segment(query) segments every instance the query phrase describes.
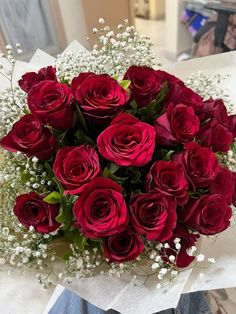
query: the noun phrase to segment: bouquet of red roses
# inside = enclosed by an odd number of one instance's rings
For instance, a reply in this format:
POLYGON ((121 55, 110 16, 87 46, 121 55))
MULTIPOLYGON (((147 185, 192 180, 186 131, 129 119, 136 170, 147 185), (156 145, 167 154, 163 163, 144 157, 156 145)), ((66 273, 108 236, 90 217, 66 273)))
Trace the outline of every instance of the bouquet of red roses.
MULTIPOLYGON (((186 267, 195 259, 196 243, 201 235, 214 235, 222 232, 229 227, 232 214, 231 206, 236 200, 236 174, 232 172, 221 162, 223 154, 228 152, 236 134, 236 115, 229 116, 222 100, 212 98, 205 100, 176 77, 163 71, 141 66, 131 66, 124 75, 123 80, 106 74, 97 74, 90 72, 81 73, 70 81, 58 78, 54 67, 41 68, 38 73, 32 72, 24 74, 18 85, 26 94, 27 107, 23 116, 12 127, 9 133, 1 139, 1 146, 11 152, 20 152, 26 156, 30 166, 37 164, 42 174, 40 184, 26 185, 27 192, 17 196, 13 210, 22 227, 43 236, 38 246, 52 243, 59 238, 64 240, 63 257, 69 264, 77 260, 76 268, 77 272, 84 267, 95 269, 105 263, 108 267, 127 262, 127 268, 148 259, 153 270, 158 271, 158 280, 171 270, 173 277, 180 267, 186 267), (83 261, 78 265, 79 257, 83 261)), ((27 173, 19 167, 20 180, 29 180, 36 170, 27 173)))

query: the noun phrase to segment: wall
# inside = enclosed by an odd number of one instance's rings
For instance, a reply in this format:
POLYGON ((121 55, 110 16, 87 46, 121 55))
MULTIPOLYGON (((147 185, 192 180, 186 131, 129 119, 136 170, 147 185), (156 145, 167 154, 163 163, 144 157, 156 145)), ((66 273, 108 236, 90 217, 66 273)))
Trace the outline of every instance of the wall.
POLYGON ((126 18, 128 18, 131 24, 134 24, 134 5, 133 0, 65 0, 53 0, 58 1, 58 5, 59 5, 67 43, 69 43, 75 39, 79 42, 86 47, 88 47, 87 37, 92 37, 92 29, 97 26, 99 17, 100 18, 101 16, 112 29, 116 29, 117 25, 121 23, 126 18))
POLYGON ((151 19, 163 19, 165 15, 165 0, 149 0, 150 16, 151 19))
POLYGON ((182 0, 166 0, 166 53, 168 57, 176 58, 182 51, 190 49, 192 45, 193 40, 191 35, 188 31, 185 25, 180 22, 181 15, 183 11, 184 5, 182 0))
POLYGON ((80 42, 83 46, 87 46, 88 44, 86 39, 88 35, 87 30, 87 26, 85 18, 83 5, 82 0, 55 0, 57 1, 59 6, 66 39, 68 45, 71 41, 76 40, 80 42))

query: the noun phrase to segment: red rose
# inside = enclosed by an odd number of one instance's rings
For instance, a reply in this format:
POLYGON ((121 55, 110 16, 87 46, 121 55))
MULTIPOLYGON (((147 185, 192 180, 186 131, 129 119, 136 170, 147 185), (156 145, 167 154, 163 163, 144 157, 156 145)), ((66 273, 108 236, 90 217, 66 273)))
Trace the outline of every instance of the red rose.
POLYGON ((173 85, 178 83, 179 84, 184 86, 183 80, 182 82, 179 78, 178 78, 171 74, 162 70, 156 70, 156 73, 160 81, 161 80, 163 82, 167 82, 169 86, 170 87, 174 86, 173 85))
POLYGON ((229 129, 220 123, 214 118, 214 119, 205 124, 203 124, 200 128, 198 135, 197 133, 197 138, 201 143, 202 146, 211 147, 213 151, 218 152, 216 151, 228 152, 230 148, 231 143, 233 142, 233 138, 232 133, 227 130, 229 129))
POLYGON ((233 173, 233 187, 234 187, 232 199, 232 203, 236 208, 236 174, 234 171, 233 173))
POLYGON ((168 92, 165 98, 165 102, 167 107, 170 103, 177 104, 181 103, 194 108, 196 112, 200 112, 203 106, 202 101, 203 103, 202 97, 195 92, 191 89, 185 86, 185 84, 181 80, 170 74, 164 71, 158 70, 156 72, 163 82, 166 81, 168 84, 168 92))
POLYGON ((156 138, 157 143, 164 145, 171 146, 177 143, 183 143, 192 141, 197 133, 199 129, 199 120, 195 113, 193 108, 182 104, 173 105, 175 104, 169 104, 166 112, 162 116, 158 117, 154 123, 154 127, 157 133, 156 138))
POLYGON ((82 146, 75 147, 67 146, 60 149, 57 154, 54 162, 53 169, 54 173, 56 177, 65 189, 69 190, 65 192, 72 194, 78 194, 82 192, 86 186, 88 182, 99 174, 101 169, 100 168, 99 159, 97 153, 91 146, 87 145, 80 145, 82 146))
POLYGON ((176 266, 182 268, 182 267, 186 267, 196 258, 193 256, 191 256, 187 254, 187 250, 191 248, 193 246, 195 246, 195 243, 199 237, 199 235, 197 234, 190 233, 187 228, 186 228, 182 225, 178 224, 174 231, 173 232, 173 236, 167 241, 170 247, 170 248, 167 249, 163 248, 160 252, 161 256, 162 254, 162 259, 166 262, 170 262, 168 258, 170 255, 174 255, 176 257, 175 262, 176 266), (178 252, 178 255, 175 246, 175 242, 173 241, 177 238, 181 240, 180 241, 181 248, 178 252))
POLYGON ((70 89, 66 84, 62 84, 58 82, 52 81, 42 81, 36 85, 31 88, 28 94, 27 100, 30 111, 44 123, 49 125, 56 129, 61 130, 65 130, 71 128, 73 125, 74 111, 75 111, 72 105, 72 95, 70 89))
POLYGON ((122 188, 115 182, 110 179, 100 177, 96 177, 89 182, 86 187, 80 195, 79 199, 75 202, 74 207, 75 224, 86 237, 93 238, 99 238, 122 232, 126 227, 128 223, 128 216, 126 204, 122 194, 122 188))
POLYGON ((81 109, 85 117, 90 121, 97 124, 103 124, 103 123, 111 120, 124 106, 128 100, 129 97, 126 91, 119 85, 117 81, 110 77, 109 75, 105 74, 98 75, 93 73, 81 73, 78 77, 74 78, 71 85, 73 94, 75 98, 78 102, 81 109))
POLYGON ((130 201, 129 206, 131 217, 130 216, 131 223, 135 230, 140 234, 146 236, 147 240, 154 240, 162 242, 168 240, 172 235, 173 229, 175 228, 177 219, 176 212, 176 204, 173 198, 168 197, 163 194, 154 191, 149 193, 141 194, 137 194, 133 196, 130 201))
POLYGON ((31 88, 35 85, 44 80, 50 80, 57 81, 56 72, 56 68, 55 68, 51 66, 47 66, 49 67, 45 67, 39 70, 38 73, 34 72, 29 72, 23 75, 21 79, 18 82, 19 85, 22 90, 28 93, 31 88))
POLYGON ((164 194, 168 196, 172 196, 176 198, 176 202, 180 205, 184 205, 188 200, 188 185, 182 165, 173 161, 156 161, 152 166, 146 178, 146 187, 148 191, 155 190, 164 194))
POLYGON ((219 171, 218 171, 214 181, 211 182, 210 187, 210 193, 213 194, 221 194, 225 199, 229 205, 232 203, 232 199, 234 190, 234 185, 233 174, 230 170, 225 167, 220 167, 219 171))
POLYGON ((232 115, 228 117, 228 128, 231 133, 232 133, 234 138, 236 138, 236 115, 232 115))
POLYGON ((20 120, 13 124, 12 130, 0 141, 0 145, 5 149, 14 152, 19 151, 25 154, 29 157, 35 156, 40 160, 48 160, 51 156, 56 147, 56 139, 49 129, 42 126, 39 120, 31 114, 26 114, 28 115, 23 116, 20 120))
POLYGON ((101 155, 108 160, 109 160, 120 166, 135 166, 139 167, 144 165, 148 163, 151 159, 155 148, 155 131, 153 127, 146 123, 140 121, 130 114, 123 113, 113 119, 110 126, 103 131, 97 138, 98 149, 101 155))
POLYGON ((192 185, 197 188, 200 187, 206 187, 214 180, 219 169, 219 164, 215 155, 209 148, 202 147, 198 144, 193 142, 185 144, 183 152, 179 154, 173 155, 173 160, 181 163, 185 170, 187 177, 192 185))
POLYGON ((104 239, 103 244, 103 250, 104 256, 110 260, 112 262, 122 263, 120 262, 135 260, 142 252, 144 248, 144 244, 141 239, 139 235, 135 234, 133 231, 128 229, 124 231, 123 232, 112 235, 109 237, 104 239))
POLYGON ((156 72, 156 71, 151 68, 139 66, 131 66, 127 71, 124 76, 124 80, 130 80, 131 82, 130 86, 129 87, 131 94, 131 98, 135 100, 140 108, 148 105, 152 102, 151 101, 155 99, 159 92, 162 86, 161 81, 156 72))
POLYGON ((222 195, 218 194, 212 195, 202 195, 199 199, 195 200, 190 200, 189 202, 180 213, 180 218, 183 222, 187 226, 196 230, 201 234, 208 235, 213 235, 223 231, 229 227, 230 223, 230 219, 232 215, 232 210, 227 204, 226 200, 222 195))
POLYGON ((210 119, 212 119, 211 120, 215 118, 218 122, 226 126, 227 126, 228 121, 227 110, 222 99, 218 99, 214 100, 213 98, 209 98, 209 99, 203 102, 203 107, 201 111, 200 111, 198 115, 201 121, 206 121, 210 119))
POLYGON ((31 193, 21 195, 17 197, 15 205, 13 209, 14 213, 17 217, 22 225, 24 225, 28 230, 30 226, 33 226, 38 233, 48 233, 54 231, 59 228, 60 224, 55 220, 56 217, 59 213, 59 204, 49 204, 43 201, 44 195, 39 195, 34 192, 29 192, 31 193))

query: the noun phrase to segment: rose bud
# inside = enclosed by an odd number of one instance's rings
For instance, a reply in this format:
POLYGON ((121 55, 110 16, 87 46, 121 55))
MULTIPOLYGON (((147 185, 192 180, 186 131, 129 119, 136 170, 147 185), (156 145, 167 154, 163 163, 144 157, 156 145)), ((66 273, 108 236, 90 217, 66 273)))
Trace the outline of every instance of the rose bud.
POLYGON ((128 216, 126 204, 122 194, 122 189, 120 185, 108 178, 96 177, 89 182, 86 187, 80 195, 77 201, 75 202, 74 207, 75 224, 86 237, 93 238, 99 238, 108 236, 123 231, 128 224, 128 216))
POLYGON ((56 72, 56 68, 55 68, 51 66, 47 66, 39 70, 38 73, 34 72, 29 72, 23 75, 21 79, 18 82, 19 85, 22 90, 28 93, 31 88, 35 85, 42 81, 46 80, 50 80, 57 81, 56 72))
POLYGON ((70 194, 76 194, 81 193, 86 186, 88 182, 99 174, 101 170, 99 162, 98 154, 91 146, 87 145, 82 145, 77 147, 67 146, 60 149, 57 153, 53 166, 53 170, 55 175, 58 180, 67 191, 66 192, 70 194))
POLYGON ((99 135, 97 139, 98 149, 101 155, 106 159, 111 161, 120 166, 136 166, 138 167, 143 166, 148 163, 151 159, 155 148, 155 131, 153 127, 146 123, 140 121, 130 114, 123 113, 118 116, 112 120, 111 125, 107 128, 99 135))
POLYGON ((43 201, 45 195, 39 195, 33 191, 29 193, 20 195, 16 198, 16 202, 13 211, 19 220, 22 225, 29 229, 30 226, 33 226, 38 233, 47 233, 52 232, 59 228, 60 224, 55 220, 56 217, 59 213, 59 204, 49 204, 43 201))
POLYGON ((12 130, 0 141, 0 145, 5 149, 12 152, 16 152, 19 151, 25 154, 30 158, 35 156, 40 160, 49 160, 53 153, 56 148, 56 139, 49 129, 42 126, 40 121, 37 118, 30 114, 26 114, 28 115, 23 116, 20 120, 13 124, 12 130))
POLYGON ((74 114, 75 110, 72 104, 72 96, 70 88, 65 84, 53 81, 43 81, 35 85, 31 88, 28 94, 27 100, 28 106, 33 115, 35 115, 41 122, 59 130, 65 130, 71 128, 73 125, 74 114))
POLYGON ((144 248, 144 244, 139 235, 135 233, 130 229, 126 229, 126 230, 120 233, 117 233, 108 237, 104 239, 103 244, 103 250, 104 256, 110 260, 112 262, 120 263, 126 261, 131 261, 136 259, 142 252, 144 248))

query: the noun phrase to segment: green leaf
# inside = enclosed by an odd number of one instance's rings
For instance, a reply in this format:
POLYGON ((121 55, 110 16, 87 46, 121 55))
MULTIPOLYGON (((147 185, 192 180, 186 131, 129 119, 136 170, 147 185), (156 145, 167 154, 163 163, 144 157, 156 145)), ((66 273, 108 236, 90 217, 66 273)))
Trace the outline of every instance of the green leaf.
POLYGON ((110 176, 110 171, 106 166, 103 171, 103 176, 109 178, 110 176))
POLYGON ((160 117, 160 110, 159 105, 163 102, 166 95, 168 91, 168 85, 166 81, 163 85, 163 86, 155 99, 147 106, 139 109, 138 112, 139 116, 140 116, 142 121, 152 124, 153 124, 153 122, 159 115, 160 117))
POLYGON ((73 240, 73 241, 77 247, 81 252, 83 252, 87 243, 87 239, 88 240, 84 235, 77 233, 73 240))
POLYGON ((72 250, 69 250, 67 251, 63 254, 62 259, 66 261, 69 260, 69 257, 72 256, 73 252, 72 254, 72 250))
POLYGON ((51 177, 49 178, 53 178, 54 176, 54 175, 51 165, 46 161, 45 163, 44 161, 44 166, 47 171, 49 176, 51 177))
POLYGON ((66 80, 64 76, 61 76, 60 78, 60 82, 64 84, 67 84, 69 87, 70 83, 69 85, 69 81, 67 78, 66 80))
POLYGON ((109 169, 110 173, 112 174, 116 172, 120 167, 117 165, 113 163, 111 163, 109 169))
POLYGON ((62 186, 57 180, 54 176, 52 179, 52 180, 56 185, 61 195, 63 195, 64 190, 62 186))
POLYGON ((113 80, 114 78, 117 82, 119 78, 119 77, 118 73, 117 75, 116 73, 113 77, 113 80))
POLYGON ((165 156, 163 159, 168 161, 169 159, 170 161, 171 156, 175 151, 174 150, 170 150, 165 156))
POLYGON ((80 124, 86 132, 88 131, 87 127, 86 122, 82 113, 78 105, 76 105, 76 110, 78 118, 78 120, 80 124))
POLYGON ((59 194, 57 191, 54 191, 52 192, 47 196, 43 199, 46 202, 50 204, 56 204, 60 202, 61 198, 60 192, 59 194))
POLYGON ((122 80, 119 84, 123 89, 127 90, 128 89, 130 84, 131 84, 131 81, 129 80, 122 80))

